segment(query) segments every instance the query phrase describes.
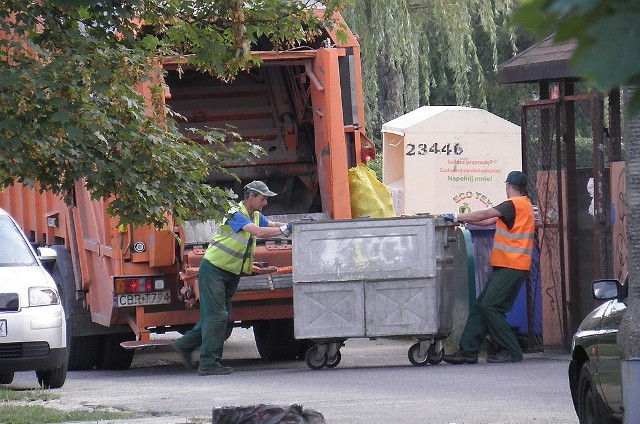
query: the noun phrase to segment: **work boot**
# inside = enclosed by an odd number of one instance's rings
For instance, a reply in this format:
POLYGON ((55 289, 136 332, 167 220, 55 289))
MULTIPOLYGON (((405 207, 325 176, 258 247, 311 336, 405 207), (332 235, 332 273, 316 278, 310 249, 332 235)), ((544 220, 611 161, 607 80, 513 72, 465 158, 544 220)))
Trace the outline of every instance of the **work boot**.
POLYGON ((177 352, 179 354, 181 362, 184 366, 190 369, 196 368, 192 360, 192 354, 193 350, 185 349, 181 348, 175 344, 175 342, 171 345, 173 349, 173 350, 177 352))
POLYGON ((496 354, 487 356, 487 363, 504 363, 519 362, 523 360, 522 356, 516 357, 511 355, 503 351, 501 351, 496 354))
POLYGON ((448 363, 456 365, 463 364, 475 364, 478 362, 478 358, 477 354, 467 353, 461 350, 459 350, 454 353, 447 355, 443 355, 443 360, 448 363))
POLYGON ((202 376, 215 375, 227 375, 232 373, 233 369, 230 367, 225 367, 219 364, 215 365, 216 366, 205 368, 199 368, 198 370, 198 374, 202 376))

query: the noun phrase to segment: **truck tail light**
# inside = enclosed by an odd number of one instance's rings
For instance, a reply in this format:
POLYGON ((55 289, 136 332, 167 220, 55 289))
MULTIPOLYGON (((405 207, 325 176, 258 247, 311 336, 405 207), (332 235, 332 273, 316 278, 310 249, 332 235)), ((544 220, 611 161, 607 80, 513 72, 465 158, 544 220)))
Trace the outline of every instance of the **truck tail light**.
POLYGON ((129 293, 143 292, 144 290, 144 280, 141 281, 141 285, 137 280, 131 279, 127 281, 126 288, 126 292, 129 293), (142 288, 142 290, 139 289, 142 288))
POLYGON ((363 149, 361 152, 361 158, 362 162, 366 163, 369 161, 374 161, 376 157, 376 153, 375 149, 371 150, 363 149))
POLYGON ((146 277, 135 277, 133 278, 116 278, 114 282, 114 294, 125 294, 136 293, 151 292, 165 289, 164 280, 160 278, 146 277))
POLYGON ((374 143, 368 138, 364 134, 360 134, 362 142, 361 153, 361 161, 366 164, 369 161, 375 160, 376 156, 376 147, 374 143))

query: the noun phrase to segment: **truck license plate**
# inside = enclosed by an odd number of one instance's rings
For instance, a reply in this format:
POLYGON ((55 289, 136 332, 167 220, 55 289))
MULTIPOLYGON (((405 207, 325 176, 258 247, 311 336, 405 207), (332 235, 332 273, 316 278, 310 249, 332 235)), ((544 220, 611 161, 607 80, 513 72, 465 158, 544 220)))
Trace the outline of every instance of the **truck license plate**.
POLYGON ((7 320, 3 320, 5 319, 1 320, 0 321, 0 337, 6 337, 7 335, 7 320))
POLYGON ((139 293, 116 295, 114 297, 114 307, 122 307, 137 306, 154 305, 167 304, 171 302, 171 296, 169 291, 160 291, 162 292, 139 293))

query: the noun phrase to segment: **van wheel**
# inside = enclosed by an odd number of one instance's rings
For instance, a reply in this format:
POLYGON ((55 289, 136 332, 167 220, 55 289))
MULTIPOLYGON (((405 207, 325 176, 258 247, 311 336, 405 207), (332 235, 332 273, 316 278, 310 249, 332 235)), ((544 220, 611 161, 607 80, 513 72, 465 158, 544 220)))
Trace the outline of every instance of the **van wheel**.
POLYGON ((0 370, 0 384, 9 384, 13 381, 14 377, 14 371, 10 371, 0 370))
POLYGON ((67 370, 67 365, 68 364, 64 363, 56 368, 49 370, 36 370, 36 376, 38 380, 39 385, 44 389, 56 389, 61 388, 64 384, 66 380, 67 370))
POLYGON ((113 370, 124 370, 130 368, 134 356, 135 350, 131 349, 126 349, 119 345, 122 342, 135 340, 135 334, 132 332, 128 332, 124 333, 108 334, 101 337, 100 343, 102 347, 98 355, 96 365, 98 369, 113 370))

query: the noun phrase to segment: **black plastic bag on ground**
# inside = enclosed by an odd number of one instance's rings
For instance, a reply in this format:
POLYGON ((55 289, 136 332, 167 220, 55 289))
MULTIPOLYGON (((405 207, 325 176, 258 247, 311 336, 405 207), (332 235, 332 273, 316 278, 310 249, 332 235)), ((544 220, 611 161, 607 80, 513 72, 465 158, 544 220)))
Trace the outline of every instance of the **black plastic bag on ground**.
POLYGON ((289 406, 278 406, 262 404, 258 405, 239 407, 232 407, 228 406, 213 409, 213 424, 326 424, 322 414, 316 411, 308 409, 303 410, 302 406, 294 404, 289 406))

